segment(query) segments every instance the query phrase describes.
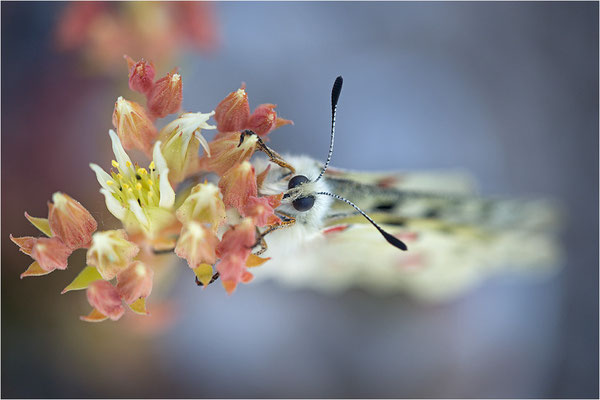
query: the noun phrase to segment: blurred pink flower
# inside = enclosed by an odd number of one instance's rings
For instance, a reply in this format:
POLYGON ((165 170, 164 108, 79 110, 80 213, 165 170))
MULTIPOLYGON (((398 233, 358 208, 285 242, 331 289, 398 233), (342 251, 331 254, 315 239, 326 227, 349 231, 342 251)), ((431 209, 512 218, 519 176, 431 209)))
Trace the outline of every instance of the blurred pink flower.
POLYGON ((165 64, 171 62, 187 45, 201 51, 212 51, 218 46, 217 24, 214 4, 209 2, 74 2, 67 4, 56 25, 55 36, 57 47, 63 51, 79 51, 85 63, 97 72, 108 73, 120 73, 123 54, 142 55, 165 64), (133 49, 137 54, 131 54, 133 49))
POLYGON ((90 284, 87 289, 87 297, 88 301, 92 307, 99 312, 112 320, 116 320, 120 319, 124 312, 124 308, 122 304, 121 298, 117 289, 107 281, 101 280, 97 280, 90 284))

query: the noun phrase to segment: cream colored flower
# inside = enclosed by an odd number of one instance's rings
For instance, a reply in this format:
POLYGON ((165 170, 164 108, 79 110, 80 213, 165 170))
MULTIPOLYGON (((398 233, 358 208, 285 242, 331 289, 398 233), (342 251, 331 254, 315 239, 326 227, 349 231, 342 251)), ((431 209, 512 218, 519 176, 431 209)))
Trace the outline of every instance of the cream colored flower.
POLYGON ((193 187, 190 194, 182 205, 177 210, 176 215, 180 222, 185 224, 192 221, 210 224, 215 233, 219 227, 226 219, 226 210, 218 187, 211 183, 199 184, 193 187))
POLYGON ((214 111, 210 113, 185 113, 164 127, 160 133, 160 140, 162 141, 161 150, 166 160, 170 170, 170 181, 176 183, 184 179, 190 170, 197 167, 199 146, 202 145, 208 156, 210 156, 210 150, 207 141, 201 134, 201 129, 216 129, 216 127, 207 123, 208 119, 214 115, 214 111))
POLYGON ((110 230, 95 233, 92 237, 92 244, 87 253, 87 264, 96 267, 103 279, 108 280, 112 279, 122 270, 126 268, 139 251, 139 247, 135 244, 127 240, 127 236, 124 230, 110 230))
POLYGON ((153 153, 153 160, 150 164, 148 170, 132 163, 115 132, 111 129, 109 133, 116 160, 112 160, 112 166, 116 169, 109 174, 95 164, 90 164, 101 186, 100 192, 105 196, 106 206, 113 215, 124 223, 128 231, 142 231, 150 237, 156 236, 161 230, 174 222, 174 217, 172 208, 175 200, 175 193, 169 181, 169 169, 160 149, 161 142, 157 141, 154 146, 153 153))

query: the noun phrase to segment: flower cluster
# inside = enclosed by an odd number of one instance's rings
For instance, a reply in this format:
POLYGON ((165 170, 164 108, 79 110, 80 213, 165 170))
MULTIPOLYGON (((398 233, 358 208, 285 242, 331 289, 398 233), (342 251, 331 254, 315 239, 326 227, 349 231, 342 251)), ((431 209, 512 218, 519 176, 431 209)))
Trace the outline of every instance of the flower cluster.
POLYGON ((218 23, 215 12, 216 6, 209 2, 70 2, 64 6, 57 22, 54 34, 56 46, 63 51, 77 52, 88 69, 93 72, 115 75, 120 74, 121 60, 123 53, 134 48, 142 55, 165 62, 174 59, 187 47, 192 47, 197 51, 208 52, 219 46, 218 23))
POLYGON ((258 266, 268 260, 252 253, 259 241, 257 227, 274 227, 282 222, 273 212, 280 204, 283 195, 259 196, 257 188, 260 178, 249 160, 271 131, 292 121, 278 117, 273 104, 261 104, 251 114, 244 86, 228 95, 210 113, 182 113, 159 130, 155 124, 156 120, 178 112, 182 103, 182 78, 175 70, 156 80, 154 64, 143 60, 135 61, 126 56, 129 69, 129 88, 146 96, 146 104, 142 105, 119 96, 115 104, 112 121, 115 130, 108 130, 114 154, 110 170, 95 164, 89 164, 97 179, 108 211, 122 223, 123 229, 97 231, 97 222, 80 203, 63 193, 54 193, 47 218, 34 218, 25 213, 26 218, 48 237, 10 237, 23 251, 35 260, 20 277, 44 275, 56 269, 66 269, 72 251, 85 247, 87 264, 63 292, 85 289, 93 310, 81 319, 88 321, 117 320, 124 314, 126 305, 136 313, 147 314, 146 301, 152 290, 154 274, 153 262, 159 254, 170 252, 185 260, 195 275, 197 283, 205 286, 219 278, 228 293, 233 292, 239 283, 251 282, 253 276, 249 268, 258 266), (143 166, 131 160, 126 150, 139 149, 151 159, 143 166), (201 131, 218 130, 211 142, 205 139, 201 131), (242 142, 240 130, 251 129, 258 135, 247 136, 242 142), (206 180, 211 175, 216 177, 214 184, 206 180), (180 184, 185 180, 194 182, 191 186, 180 184), (212 116, 217 126, 208 123, 212 116))

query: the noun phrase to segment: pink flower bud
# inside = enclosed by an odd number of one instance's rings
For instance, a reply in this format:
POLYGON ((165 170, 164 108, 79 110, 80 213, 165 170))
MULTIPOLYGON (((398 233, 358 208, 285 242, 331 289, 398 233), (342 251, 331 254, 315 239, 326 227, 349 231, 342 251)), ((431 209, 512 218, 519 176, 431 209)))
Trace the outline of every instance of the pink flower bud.
POLYGON ((61 239, 68 248, 72 250, 88 246, 91 240, 91 234, 97 230, 97 222, 92 216, 80 203, 69 196, 59 192, 55 192, 52 198, 53 203, 48 203, 49 211, 49 223, 50 229, 53 235, 61 239))
POLYGON ((144 109, 140 104, 126 100, 122 97, 119 97, 116 102, 112 118, 112 122, 124 148, 128 150, 135 148, 142 150, 149 156, 158 133, 156 128, 144 109))
POLYGON ((279 205, 283 194, 265 197, 260 197, 250 196, 245 205, 242 214, 245 217, 251 217, 257 226, 262 227, 269 225, 279 224, 281 221, 274 213, 274 209, 279 205))
POLYGON ((107 281, 101 280, 97 280, 90 284, 87 289, 87 298, 90 305, 103 314, 113 320, 117 320, 124 314, 124 308, 118 290, 107 281))
POLYGON ((129 71, 129 86, 131 90, 136 91, 143 94, 147 94, 152 89, 155 76, 155 69, 152 62, 149 63, 142 59, 136 62, 126 55, 124 57, 128 63, 129 71))
POLYGON ((252 248, 256 242, 256 237, 255 226, 251 218, 245 218, 241 223, 232 227, 224 234, 221 242, 217 247, 217 254, 221 260, 217 265, 217 270, 219 273, 224 287, 230 295, 234 290, 239 282, 248 282, 254 277, 247 270, 247 261, 251 254, 252 248))
POLYGON ((216 252, 217 256, 222 259, 236 253, 241 259, 243 259, 244 265, 250 253, 252 248, 255 244, 256 240, 256 233, 255 226, 251 218, 244 218, 241 223, 234 226, 225 232, 220 243, 217 247, 216 252))
POLYGON ((190 268, 195 269, 201 264, 213 264, 217 261, 215 252, 219 241, 216 235, 210 230, 201 224, 196 222, 190 222, 183 227, 174 252, 181 258, 186 259, 190 268))
POLYGON ((149 93, 147 105, 153 118, 162 118, 170 114, 177 112, 181 108, 182 100, 182 84, 181 75, 176 73, 168 73, 167 75, 156 82, 149 93))
POLYGON ((216 108, 214 118, 217 122, 217 129, 221 132, 229 132, 238 131, 246 128, 247 123, 250 116, 250 110, 247 96, 244 83, 241 88, 236 91, 232 92, 223 99, 216 108))
POLYGON ((242 212, 248 200, 252 196, 257 196, 257 186, 254 168, 247 160, 237 166, 230 169, 220 180, 218 185, 223 195, 223 201, 227 207, 235 207, 238 211, 242 212))
POLYGON ((274 110, 277 105, 269 104, 262 104, 256 108, 250 117, 247 124, 247 128, 253 131, 260 136, 264 136, 273 130, 281 126, 288 124, 293 124, 293 122, 289 120, 278 118, 277 114, 274 110))
POLYGON ((117 275, 117 289, 121 298, 128 304, 132 304, 140 298, 145 298, 150 295, 152 288, 154 271, 139 261, 135 261, 117 275))
POLYGON ((211 157, 204 155, 199 161, 199 168, 214 172, 219 175, 223 175, 230 169, 241 162, 249 159, 256 149, 258 137, 255 135, 246 136, 240 145, 240 135, 237 131, 223 136, 210 142, 209 146, 211 157))
POLYGON ((43 270, 50 272, 56 269, 63 270, 67 268, 67 262, 68 258, 72 252, 58 237, 53 237, 51 238, 38 238, 36 242, 31 249, 31 257, 36 260, 43 270))

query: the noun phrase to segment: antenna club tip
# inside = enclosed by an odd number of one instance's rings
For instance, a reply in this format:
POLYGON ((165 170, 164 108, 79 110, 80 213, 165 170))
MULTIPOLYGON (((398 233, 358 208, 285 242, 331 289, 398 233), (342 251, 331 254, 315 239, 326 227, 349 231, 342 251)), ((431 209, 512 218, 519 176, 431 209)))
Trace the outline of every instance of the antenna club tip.
POLYGON ((336 106, 341 92, 343 81, 343 79, 341 75, 336 78, 336 79, 333 85, 332 92, 332 107, 336 106))

